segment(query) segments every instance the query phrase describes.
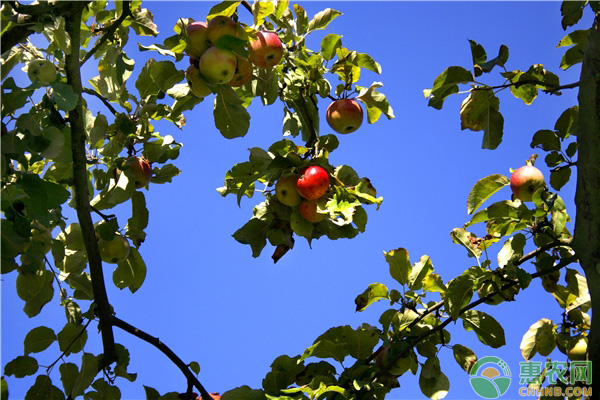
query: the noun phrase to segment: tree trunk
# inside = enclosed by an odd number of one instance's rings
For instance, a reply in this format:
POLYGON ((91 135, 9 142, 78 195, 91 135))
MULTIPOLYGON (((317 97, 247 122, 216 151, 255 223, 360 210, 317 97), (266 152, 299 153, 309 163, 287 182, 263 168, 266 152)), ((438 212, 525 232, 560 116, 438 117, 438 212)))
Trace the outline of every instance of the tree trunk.
POLYGON ((592 363, 592 382, 597 384, 592 398, 596 399, 600 398, 600 12, 596 14, 584 58, 582 67, 578 100, 579 106, 578 136, 577 187, 575 199, 576 209, 576 220, 573 244, 581 265, 585 272, 588 285, 590 291, 593 314, 588 347, 588 356, 592 363))

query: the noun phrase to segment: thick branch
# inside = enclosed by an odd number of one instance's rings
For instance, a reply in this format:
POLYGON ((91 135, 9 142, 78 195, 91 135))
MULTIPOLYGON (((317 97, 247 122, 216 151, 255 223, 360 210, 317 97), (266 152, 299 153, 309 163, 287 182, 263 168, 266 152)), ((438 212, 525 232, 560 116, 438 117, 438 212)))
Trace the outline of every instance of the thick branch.
POLYGON ((86 54, 85 58, 81 61, 81 65, 82 65, 93 56, 93 55, 108 39, 113 37, 115 32, 127 17, 131 15, 130 1, 123 1, 122 8, 122 12, 118 19, 111 24, 99 40, 97 40, 93 48, 86 54))
MULTIPOLYGON (((589 360, 596 366, 600 366, 600 318, 596 314, 600 308, 600 156, 600 13, 597 13, 590 34, 584 55, 580 79, 581 84, 578 97, 579 107, 579 113, 577 137, 578 148, 577 173, 577 186, 575 199, 576 211, 576 218, 573 245, 583 267, 590 293, 593 312, 588 347, 589 360)), ((600 368, 594 367, 591 378, 600 383, 600 368)), ((594 397, 598 398, 599 390, 594 397)))
POLYGON ((203 399, 211 399, 212 397, 199 381, 185 362, 180 359, 172 350, 158 339, 118 318, 116 317, 112 317, 112 324, 154 346, 169 358, 181 371, 187 379, 189 384, 191 382, 200 392, 203 399))
POLYGON ((55 18, 61 17, 69 13, 72 9, 71 2, 64 1, 62 2, 56 2, 54 5, 43 3, 32 5, 22 5, 17 2, 8 2, 17 13, 14 17, 13 25, 8 28, 1 36, 1 47, 0 51, 2 54, 17 44, 26 40, 28 36, 35 32, 29 28, 39 22, 44 25, 53 24, 55 18))
POLYGON ((101 259, 94 227, 91 215, 91 208, 89 200, 86 148, 86 137, 84 121, 84 116, 81 99, 82 88, 79 59, 80 31, 82 12, 87 3, 74 2, 70 5, 72 12, 65 20, 66 30, 71 38, 71 51, 66 56, 65 68, 68 83, 79 98, 77 105, 74 110, 69 112, 73 166, 73 186, 77 215, 81 228, 89 264, 93 293, 98 315, 104 350, 103 367, 117 360, 117 355, 111 323, 111 310, 106 291, 101 259))

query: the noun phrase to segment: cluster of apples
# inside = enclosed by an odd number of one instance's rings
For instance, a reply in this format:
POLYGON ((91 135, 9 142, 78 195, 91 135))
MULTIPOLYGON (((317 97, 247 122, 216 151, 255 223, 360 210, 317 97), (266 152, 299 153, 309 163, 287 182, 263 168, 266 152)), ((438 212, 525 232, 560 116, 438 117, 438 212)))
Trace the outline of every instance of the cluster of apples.
POLYGON ((357 130, 362 125, 364 113, 360 103, 354 99, 343 98, 343 99, 334 100, 328 107, 326 111, 326 120, 329 126, 336 132, 342 134, 348 134, 357 130))
POLYGON ((276 197, 283 204, 292 207, 298 206, 300 213, 304 219, 310 222, 315 223, 319 222, 326 218, 327 214, 319 212, 319 209, 324 209, 325 203, 324 195, 328 190, 330 183, 330 178, 328 172, 322 167, 315 165, 311 165, 300 170, 298 174, 288 174, 279 179, 275 185, 276 197))
POLYGON ((262 68, 271 68, 280 62, 283 56, 284 50, 283 44, 275 32, 261 31, 257 32, 255 38, 250 38, 248 46, 248 59, 228 49, 214 45, 220 39, 227 35, 238 38, 246 34, 238 22, 227 16, 216 16, 206 23, 202 21, 194 21, 186 26, 187 42, 186 53, 190 58, 190 66, 186 71, 186 78, 193 94, 202 98, 213 92, 209 84, 222 84, 237 87, 244 85, 253 78, 253 65, 262 68))

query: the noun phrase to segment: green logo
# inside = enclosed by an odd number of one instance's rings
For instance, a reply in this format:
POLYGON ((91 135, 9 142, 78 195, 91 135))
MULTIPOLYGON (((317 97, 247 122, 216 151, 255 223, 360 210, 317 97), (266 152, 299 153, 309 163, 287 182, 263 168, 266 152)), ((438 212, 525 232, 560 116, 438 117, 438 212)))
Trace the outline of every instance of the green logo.
POLYGON ((471 369, 470 374, 470 382, 473 389, 480 397, 487 399, 495 399, 505 394, 510 386, 511 380, 511 373, 507 364, 501 359, 497 357, 489 356, 481 359, 476 362, 471 369))

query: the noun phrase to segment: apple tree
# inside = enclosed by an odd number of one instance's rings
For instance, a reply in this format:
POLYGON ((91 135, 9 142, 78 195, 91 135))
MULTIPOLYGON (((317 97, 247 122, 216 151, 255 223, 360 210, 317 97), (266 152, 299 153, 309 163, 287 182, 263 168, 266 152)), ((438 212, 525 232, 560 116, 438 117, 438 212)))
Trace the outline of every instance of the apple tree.
MULTIPOLYGON (((44 3, 26 5, 10 1, 2 4, 2 273, 17 273, 17 293, 25 303, 24 312, 32 318, 57 295, 68 319, 59 328, 37 327, 24 338, 25 354, 7 363, 3 374, 11 379, 38 374, 27 398, 120 398, 119 379, 136 380, 136 375, 128 369, 129 351, 113 339, 114 326, 154 345, 179 367, 189 382, 187 391, 162 394, 146 386, 147 399, 194 398, 194 389, 207 399, 210 395, 197 379, 198 362, 187 363, 156 338, 117 317, 106 295, 101 262, 117 262, 112 283, 135 292, 143 283, 146 272, 142 251, 148 219, 143 186, 170 182, 180 172, 175 165, 182 144, 155 131, 151 121, 166 120, 184 129, 185 113, 204 100, 214 98, 214 124, 224 137, 232 139, 249 133, 250 117, 247 108, 253 99, 267 106, 284 105, 283 137, 266 149, 251 148, 247 159, 227 170, 221 196, 235 195, 238 203, 260 192, 261 202, 253 207, 252 217, 233 234, 238 242, 249 245, 254 258, 270 243, 275 262, 291 250, 298 235, 308 240, 350 238, 365 230, 368 205, 380 206, 382 200, 368 178, 361 177, 350 165, 330 164, 342 136, 319 134, 319 104, 338 104, 326 112, 331 129, 343 135, 360 125, 356 106, 365 107, 368 123, 395 116, 378 83, 360 87, 360 70, 382 71, 370 55, 343 47, 340 35, 326 34, 318 51, 307 49, 305 36, 326 26, 341 13, 329 8, 311 17, 299 6, 284 1, 247 3, 243 1, 216 4, 203 22, 182 18, 164 43, 139 48, 159 54, 133 75, 135 61, 122 50, 130 35, 157 35, 151 13, 138 2, 118 2, 113 10, 106 2, 44 3), (35 356, 57 341, 64 356, 81 353, 81 362, 62 362, 57 370, 41 371, 35 356), (99 324, 104 352, 96 355, 85 351, 90 323, 99 324), (79 71, 86 62, 98 62, 98 75, 84 85, 79 71), (124 226, 109 210, 126 202, 133 212, 124 226), (86 95, 100 99, 110 114, 95 113, 87 109, 86 95), (11 75, 21 65, 31 78, 31 84, 20 88, 11 75), (67 225, 62 215, 65 207, 75 208, 79 222, 67 225), (27 38, 39 32, 47 39, 47 48, 36 47, 27 38), (242 66, 246 58, 252 62, 250 78, 242 66)), ((428 255, 411 260, 408 249, 400 247, 384 252, 396 288, 373 282, 355 298, 356 310, 362 312, 379 302, 390 304, 379 318, 380 325, 336 326, 323 333, 301 355, 277 357, 260 388, 239 387, 222 394, 225 399, 308 398, 380 399, 413 373, 426 397, 443 398, 451 387, 437 354, 442 348, 451 350, 458 364, 467 372, 478 362, 474 349, 452 340, 450 326, 458 321, 485 345, 496 349, 506 344, 502 323, 477 306, 516 300, 536 278, 565 312, 538 320, 523 336, 521 352, 526 361, 538 353, 548 357, 557 348, 575 362, 584 358, 596 362, 599 354, 598 320, 589 313, 600 300, 600 198, 600 12, 598 2, 564 2, 561 6, 563 29, 577 25, 585 11, 595 14, 594 25, 569 32, 558 44, 566 49, 561 68, 581 68, 580 81, 564 83, 541 64, 513 67, 507 46, 501 46, 496 57, 490 59, 482 45, 471 40, 472 66, 448 66, 425 92, 429 107, 441 110, 448 96, 464 96, 459 112, 461 128, 483 133, 483 149, 492 150, 501 147, 504 122, 499 100, 533 102, 540 94, 550 96, 569 90, 579 90, 578 101, 545 129, 532 134, 531 147, 545 153, 544 161, 551 169, 550 177, 493 174, 477 181, 468 195, 467 210, 472 218, 451 231, 451 240, 465 250, 470 267, 457 276, 443 277, 428 255), (569 183, 574 167, 577 173, 575 232, 567 230, 568 212, 559 191, 569 183), (498 199, 497 191, 511 184, 512 199, 498 199)), ((592 376, 573 377, 573 385, 588 387, 600 374, 595 368, 592 376)), ((551 361, 529 385, 543 386, 551 361)), ((523 163, 533 165, 538 154, 523 163)))
MULTIPOLYGON (((2 274, 16 274, 16 290, 26 315, 33 319, 52 300, 64 308, 66 320, 56 326, 33 328, 24 339, 24 354, 6 363, 3 374, 9 379, 38 375, 26 398, 120 398, 118 379, 136 380, 136 374, 128 370, 129 350, 116 342, 112 330, 116 327, 154 345, 179 367, 189 382, 184 398, 196 390, 205 398, 210 397, 197 378, 198 362, 186 363, 158 339, 119 318, 107 295, 102 263, 117 264, 111 279, 116 287, 136 292, 143 284, 147 273, 142 251, 149 217, 144 187, 171 182, 180 172, 175 163, 183 146, 172 136, 158 133, 152 121, 165 120, 184 130, 186 113, 205 100, 214 102, 213 120, 217 129, 227 140, 247 135, 251 127, 248 106, 254 101, 270 107, 284 106, 283 134, 268 148, 251 147, 248 157, 225 172, 224 186, 218 189, 221 196, 235 195, 238 203, 259 193, 261 198, 250 217, 233 235, 238 242, 249 245, 253 256, 257 258, 268 244, 274 248, 272 258, 276 262, 293 248, 297 236, 312 241, 321 238, 353 238, 366 229, 368 205, 378 208, 383 200, 367 177, 361 177, 348 163, 334 164, 332 154, 341 143, 337 134, 320 135, 319 107, 350 102, 355 108, 337 107, 326 115, 331 127, 352 123, 339 133, 348 134, 363 122, 365 106, 367 123, 374 123, 383 115, 391 120, 394 116, 378 81, 361 87, 361 70, 381 73, 381 67, 370 55, 344 47, 340 34, 327 34, 316 51, 307 47, 306 36, 325 28, 342 13, 329 7, 310 17, 302 7, 285 1, 217 3, 206 16, 179 19, 172 35, 159 44, 139 46, 139 50, 156 54, 141 67, 124 49, 131 36, 158 36, 152 13, 138 1, 118 1, 112 6, 105 1, 19 3, 2 2, 2 274), (97 324, 102 340, 102 354, 92 354, 87 347, 89 326, 97 324), (61 352, 50 366, 41 367, 35 356, 57 342, 61 352), (123 221, 110 211, 125 204, 132 210, 129 218, 123 221), (82 68, 94 62, 97 75, 86 81, 82 77, 82 68), (24 86, 14 77, 25 72, 30 81, 24 86), (66 221, 68 207, 77 214, 77 222, 66 221), (102 109, 93 109, 87 99, 99 99, 102 109), (284 194, 275 187, 289 181, 284 194)), ((161 397, 154 389, 146 387, 147 398, 161 397)), ((3 397, 7 391, 7 380, 2 379, 3 397)), ((178 397, 176 391, 160 398, 178 397)))

